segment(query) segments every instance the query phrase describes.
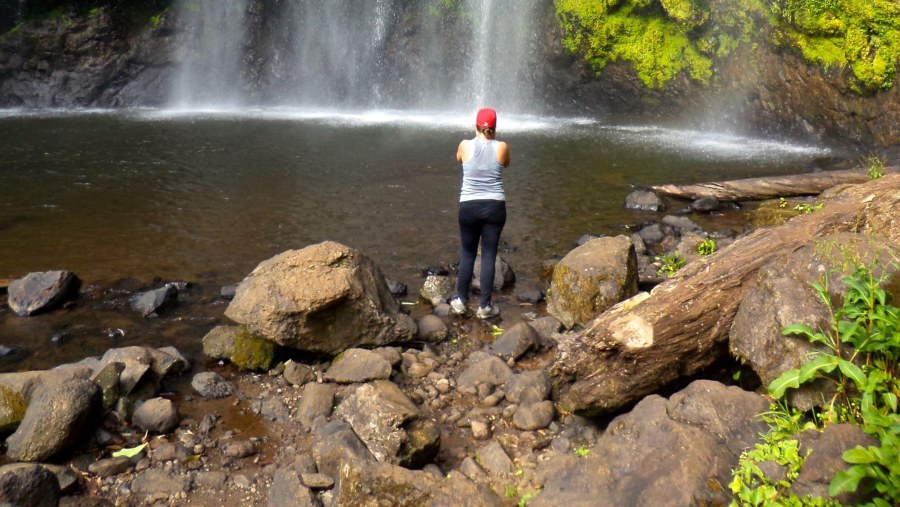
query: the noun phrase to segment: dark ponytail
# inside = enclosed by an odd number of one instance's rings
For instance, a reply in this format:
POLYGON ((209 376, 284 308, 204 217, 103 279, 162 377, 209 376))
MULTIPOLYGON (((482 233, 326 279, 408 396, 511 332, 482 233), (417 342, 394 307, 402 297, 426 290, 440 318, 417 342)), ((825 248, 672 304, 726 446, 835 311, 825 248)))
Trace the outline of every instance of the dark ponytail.
POLYGON ((476 128, 478 132, 483 134, 490 139, 493 139, 495 135, 495 129, 492 128, 482 127, 476 125, 476 128))

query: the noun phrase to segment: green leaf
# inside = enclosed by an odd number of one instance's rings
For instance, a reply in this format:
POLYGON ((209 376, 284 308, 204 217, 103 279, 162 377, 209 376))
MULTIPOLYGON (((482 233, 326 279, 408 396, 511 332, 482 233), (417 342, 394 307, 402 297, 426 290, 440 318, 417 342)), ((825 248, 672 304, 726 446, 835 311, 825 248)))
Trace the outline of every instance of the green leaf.
POLYGON ((839 359, 838 365, 842 373, 853 381, 857 388, 861 390, 865 387, 867 379, 861 368, 849 361, 844 359, 839 359))
POLYGON ((864 473, 860 475, 860 471, 857 467, 852 467, 846 471, 839 471, 829 485, 829 496, 836 496, 843 492, 854 492, 858 487, 859 483, 864 476, 864 473))
POLYGON ((768 389, 771 396, 776 399, 779 399, 783 397, 785 392, 788 388, 798 388, 800 384, 800 369, 792 369, 785 372, 769 384, 768 389))
POLYGON ((890 392, 886 392, 882 394, 882 398, 885 404, 886 405, 891 408, 892 411, 897 412, 898 402, 898 396, 890 392))
POLYGON ((848 450, 843 453, 842 458, 847 462, 853 464, 867 464, 876 462, 876 457, 868 450, 860 446, 848 450))
POLYGON ((832 355, 821 355, 803 365, 800 369, 799 382, 804 383, 812 379, 820 372, 825 373, 829 373, 835 369, 841 359, 832 355))
POLYGON ((781 329, 781 334, 786 335, 801 335, 806 337, 811 338, 815 333, 812 328, 808 325, 804 324, 793 324, 786 326, 781 329))
POLYGON ((138 446, 130 448, 124 448, 116 452, 112 453, 112 457, 122 457, 131 458, 139 454, 147 447, 148 443, 144 443, 138 446))

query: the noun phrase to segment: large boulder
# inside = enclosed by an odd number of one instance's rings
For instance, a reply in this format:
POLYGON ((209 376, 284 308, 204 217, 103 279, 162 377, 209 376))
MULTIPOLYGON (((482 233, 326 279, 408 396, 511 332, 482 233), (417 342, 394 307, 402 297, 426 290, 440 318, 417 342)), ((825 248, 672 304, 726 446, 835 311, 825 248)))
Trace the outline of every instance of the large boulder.
POLYGON ((753 446, 759 433, 766 431, 766 425, 755 416, 768 408, 769 402, 762 396, 712 381, 699 380, 667 399, 654 394, 644 398, 630 412, 615 418, 585 458, 570 457, 548 476, 541 493, 527 505, 537 507, 568 505, 616 506, 625 505, 726 505, 731 500, 726 490, 731 478, 731 469, 737 466, 742 450, 753 446), (660 480, 675 477, 679 480, 660 480))
MULTIPOLYGON (((830 313, 810 283, 826 280, 830 298, 839 305, 847 288, 840 280, 849 275, 860 264, 881 266, 879 270, 890 269, 890 259, 896 256, 896 248, 886 243, 877 243, 873 237, 852 233, 840 233, 824 237, 814 244, 803 247, 791 255, 763 266, 738 307, 729 335, 729 344, 732 354, 749 364, 766 386, 787 370, 800 367, 807 362, 814 351, 826 351, 824 345, 815 345, 803 336, 783 336, 780 330, 789 324, 805 324, 816 330, 829 331, 832 327, 830 313), (855 262, 846 262, 851 251, 855 262)), ((787 391, 791 404, 805 411, 833 398, 834 384, 824 379, 787 391)))
POLYGON ((615 304, 636 294, 638 289, 637 258, 631 238, 624 236, 596 238, 571 251, 554 268, 550 290, 547 297, 547 311, 569 329, 577 325, 585 325, 597 315, 615 304))
POLYGON ((383 276, 373 261, 358 251, 338 243, 327 241, 299 250, 287 251, 259 264, 239 285, 234 298, 224 314, 234 321, 246 326, 254 333, 283 346, 318 353, 335 354, 355 346, 379 346, 387 343, 409 341, 415 337, 416 327, 409 317, 398 312, 399 305, 389 291, 383 276))
POLYGON ((416 471, 385 463, 371 463, 347 462, 340 467, 340 474, 333 505, 340 506, 371 507, 388 505, 398 507, 443 506, 491 507, 504 504, 502 499, 485 487, 477 485, 460 474, 452 473, 446 477, 438 476, 425 471, 416 471))
POLYGON ((29 406, 19 427, 7 440, 7 455, 19 461, 44 461, 85 441, 85 437, 94 429, 94 424, 102 414, 103 403, 101 390, 95 383, 84 379, 71 379, 43 390, 29 406))
POLYGON ((59 505, 60 493, 60 487, 56 476, 49 469, 37 464, 28 464, 16 463, 0 466, 0 505, 22 507, 54 507, 59 505))
POLYGON ((10 283, 8 289, 8 305, 18 316, 30 316, 43 311, 51 310, 63 303, 72 299, 76 296, 81 283, 77 276, 68 271, 48 271, 31 273, 20 279, 15 280, 10 283))

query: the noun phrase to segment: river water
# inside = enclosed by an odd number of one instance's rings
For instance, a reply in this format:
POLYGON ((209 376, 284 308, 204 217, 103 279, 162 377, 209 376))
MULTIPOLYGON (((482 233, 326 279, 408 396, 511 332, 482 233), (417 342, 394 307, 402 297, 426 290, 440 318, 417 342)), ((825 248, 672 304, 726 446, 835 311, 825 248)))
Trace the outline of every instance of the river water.
MULTIPOLYGON (((261 261, 283 251, 325 240, 336 240, 358 248, 375 260, 388 278, 402 281, 417 291, 423 266, 455 263, 458 258, 457 198, 461 174, 454 157, 458 141, 472 135, 469 115, 383 111, 357 114, 274 109, 237 112, 160 111, 0 112, 0 278, 16 278, 34 270, 67 269, 76 272, 87 284, 108 282, 127 277, 148 281, 154 278, 188 280, 217 293, 219 286, 237 282, 261 261)), ((511 146, 512 165, 504 174, 509 210, 502 252, 525 286, 536 283, 539 263, 554 255, 564 255, 583 233, 618 234, 627 226, 659 219, 659 215, 624 210, 623 199, 636 186, 660 183, 680 183, 801 172, 821 158, 836 155, 826 147, 645 126, 610 125, 591 120, 506 117, 501 114, 497 134, 511 146)), ((8 310, 0 314, 0 344, 12 345, 32 339, 22 334, 59 332, 61 323, 29 331, 8 310)))

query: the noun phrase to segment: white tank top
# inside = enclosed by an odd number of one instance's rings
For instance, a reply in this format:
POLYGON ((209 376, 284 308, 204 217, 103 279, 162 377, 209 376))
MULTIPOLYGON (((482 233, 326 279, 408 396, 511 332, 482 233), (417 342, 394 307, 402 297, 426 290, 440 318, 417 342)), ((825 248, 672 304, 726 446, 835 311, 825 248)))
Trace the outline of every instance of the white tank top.
POLYGON ((460 202, 475 200, 494 200, 505 201, 505 196, 502 184, 501 174, 504 167, 497 161, 495 148, 497 140, 483 141, 477 138, 472 140, 474 149, 472 158, 462 164, 463 178, 460 196, 460 202))

